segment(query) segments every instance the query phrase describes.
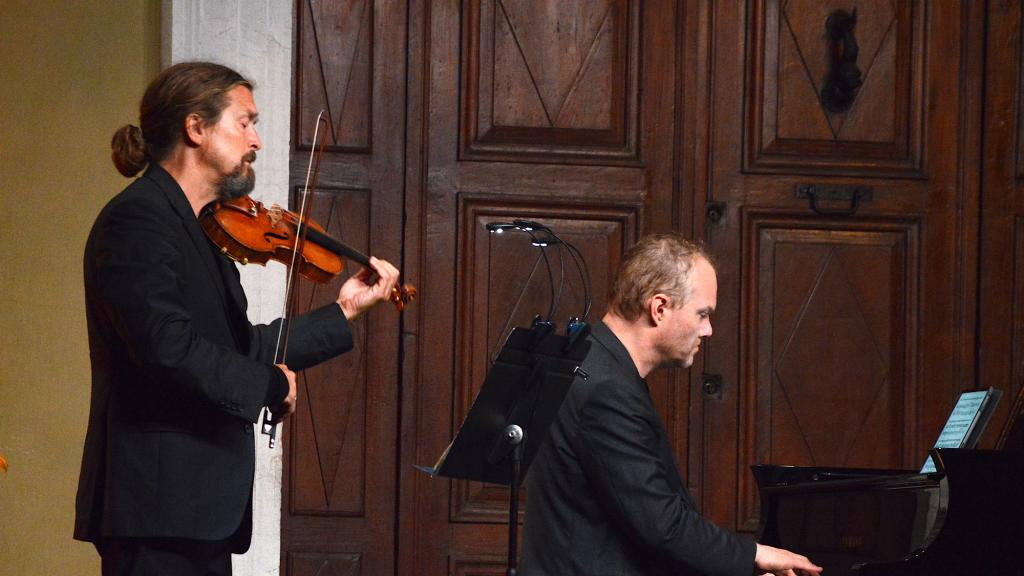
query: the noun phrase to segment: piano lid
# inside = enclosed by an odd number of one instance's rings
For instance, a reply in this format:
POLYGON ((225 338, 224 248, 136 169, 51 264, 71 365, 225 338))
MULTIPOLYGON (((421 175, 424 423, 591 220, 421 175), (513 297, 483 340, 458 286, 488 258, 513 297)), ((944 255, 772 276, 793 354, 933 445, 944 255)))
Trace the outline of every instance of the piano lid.
POLYGON ((761 498, 761 542, 802 553, 821 566, 829 576, 855 574, 862 575, 1024 574, 1018 554, 1024 531, 1024 453, 955 449, 939 449, 931 451, 940 471, 929 474, 900 474, 882 470, 875 476, 865 469, 841 478, 831 469, 755 466, 761 498))
POLYGON ((890 470, 762 465, 751 467, 759 487, 761 510, 760 542, 805 554, 830 576, 889 576, 1007 574, 1024 575, 1024 562, 1019 557, 1024 534, 1024 388, 1018 393, 996 445, 1004 450, 934 449, 930 452, 938 471, 931 473, 890 470))

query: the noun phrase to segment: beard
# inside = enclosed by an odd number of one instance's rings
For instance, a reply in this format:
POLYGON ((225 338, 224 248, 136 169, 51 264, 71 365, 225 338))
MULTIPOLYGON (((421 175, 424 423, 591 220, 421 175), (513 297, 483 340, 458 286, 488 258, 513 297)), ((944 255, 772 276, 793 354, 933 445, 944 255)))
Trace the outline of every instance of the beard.
POLYGON ((256 155, 254 150, 243 157, 242 160, 235 169, 220 180, 217 185, 217 195, 219 200, 232 200, 249 194, 254 188, 256 175, 250 164, 255 161, 256 155))

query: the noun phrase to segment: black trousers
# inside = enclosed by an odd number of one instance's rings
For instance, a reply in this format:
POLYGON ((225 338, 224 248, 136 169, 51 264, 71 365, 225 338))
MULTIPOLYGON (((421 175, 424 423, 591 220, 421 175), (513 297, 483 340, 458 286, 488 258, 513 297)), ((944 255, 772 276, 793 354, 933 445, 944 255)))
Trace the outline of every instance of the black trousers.
POLYGON ((232 571, 231 560, 232 540, 206 541, 171 538, 110 538, 96 545, 101 557, 103 576, 231 576, 232 571))

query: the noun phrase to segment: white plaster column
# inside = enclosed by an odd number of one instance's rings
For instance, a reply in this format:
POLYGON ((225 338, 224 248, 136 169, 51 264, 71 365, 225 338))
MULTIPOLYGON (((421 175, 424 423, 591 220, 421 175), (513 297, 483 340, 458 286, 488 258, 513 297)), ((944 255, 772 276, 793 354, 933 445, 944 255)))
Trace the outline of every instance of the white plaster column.
MULTIPOLYGON (((263 201, 287 206, 290 135, 292 64, 292 2, 277 0, 163 0, 162 33, 162 58, 164 66, 187 60, 209 60, 232 67, 255 84, 254 98, 260 114, 257 127, 263 146, 256 161, 257 183, 252 196, 263 201)), ((254 529, 252 546, 247 554, 233 557, 234 573, 238 576, 267 576, 279 574, 281 488, 281 448, 267 449, 266 436, 256 433, 257 455, 254 503, 254 529)), ((268 322, 281 315, 284 296, 285 267, 272 262, 265 268, 257 266, 241 267, 242 283, 248 299, 250 320, 259 323, 268 322)))

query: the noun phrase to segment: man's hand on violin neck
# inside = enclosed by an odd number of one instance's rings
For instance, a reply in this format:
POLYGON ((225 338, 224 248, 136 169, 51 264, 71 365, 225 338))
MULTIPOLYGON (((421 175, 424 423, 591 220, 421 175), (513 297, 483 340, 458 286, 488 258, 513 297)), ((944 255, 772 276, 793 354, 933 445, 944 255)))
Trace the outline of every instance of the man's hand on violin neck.
POLYGON ((341 287, 337 301, 347 319, 352 320, 379 303, 390 299, 400 275, 398 269, 388 262, 370 256, 369 261, 372 268, 364 268, 347 280, 341 287))

